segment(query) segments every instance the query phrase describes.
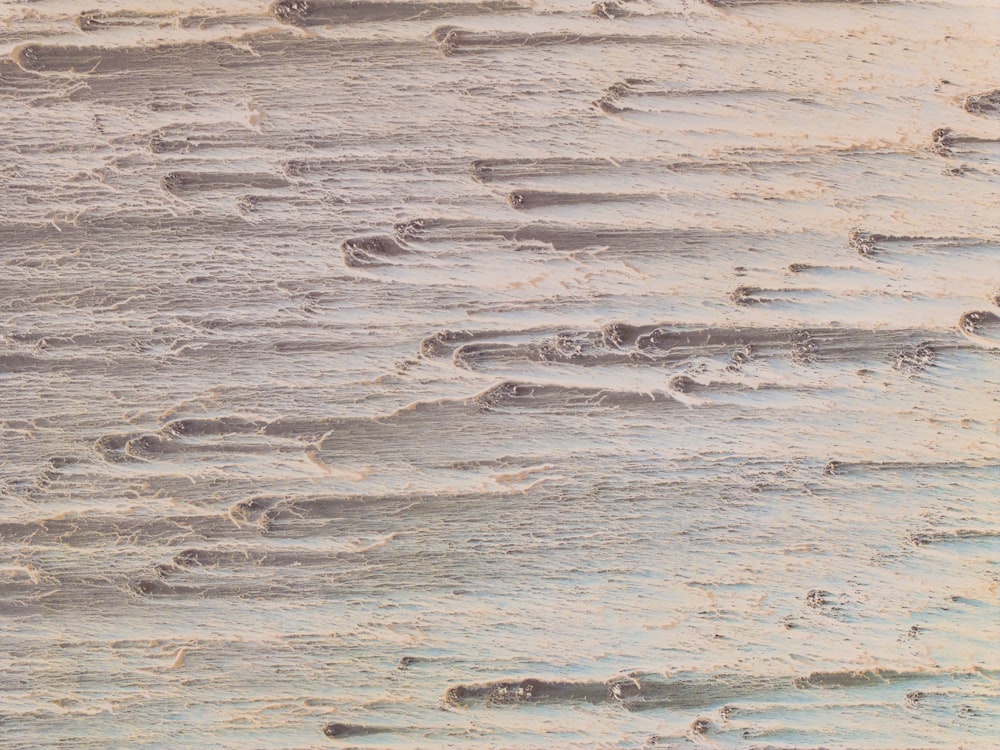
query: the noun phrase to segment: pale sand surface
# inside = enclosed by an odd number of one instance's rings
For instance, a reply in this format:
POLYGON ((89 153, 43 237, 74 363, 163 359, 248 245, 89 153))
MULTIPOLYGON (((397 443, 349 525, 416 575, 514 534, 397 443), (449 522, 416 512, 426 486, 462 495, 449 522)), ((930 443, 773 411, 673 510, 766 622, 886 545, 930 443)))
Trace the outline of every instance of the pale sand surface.
POLYGON ((990 748, 1000 736, 1000 211, 1000 60, 996 3, 634 2, 339 3, 230 1, 85 4, 42 0, 0 3, 0 746, 4 748, 935 748, 990 748))

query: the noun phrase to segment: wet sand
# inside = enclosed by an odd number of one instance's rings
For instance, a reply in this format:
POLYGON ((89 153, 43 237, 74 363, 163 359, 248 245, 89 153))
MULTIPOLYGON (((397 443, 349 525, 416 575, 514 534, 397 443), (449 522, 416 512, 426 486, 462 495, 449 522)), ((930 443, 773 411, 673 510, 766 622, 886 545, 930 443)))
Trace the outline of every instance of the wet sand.
POLYGON ((1000 133, 996 3, 726 2, 337 2, 330 0, 172 0, 153 11, 119 0, 89 12, 63 0, 39 0, 0 8, 0 187, 0 641, 0 745, 6 748, 429 748, 977 748, 991 745, 1000 726, 1000 230, 996 206, 1000 133))

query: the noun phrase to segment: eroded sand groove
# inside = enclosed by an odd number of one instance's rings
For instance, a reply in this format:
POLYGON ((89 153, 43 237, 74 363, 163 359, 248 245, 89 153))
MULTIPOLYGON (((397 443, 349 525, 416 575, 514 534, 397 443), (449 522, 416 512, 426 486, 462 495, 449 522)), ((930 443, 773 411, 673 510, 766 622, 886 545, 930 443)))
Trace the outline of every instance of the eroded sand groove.
POLYGON ((989 746, 1000 718, 997 549, 1000 542, 1000 234, 996 214, 1000 134, 995 5, 721 0, 711 2, 239 0, 145 8, 124 0, 87 12, 44 0, 0 10, 0 456, 0 669, 0 745, 21 748, 298 747, 512 747, 952 748, 989 746))

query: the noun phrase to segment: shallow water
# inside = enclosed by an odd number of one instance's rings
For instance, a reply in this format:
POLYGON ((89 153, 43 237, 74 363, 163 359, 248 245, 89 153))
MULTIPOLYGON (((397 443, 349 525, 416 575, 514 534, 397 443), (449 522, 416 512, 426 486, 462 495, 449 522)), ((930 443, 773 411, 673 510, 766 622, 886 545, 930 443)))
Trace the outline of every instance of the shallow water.
POLYGON ((984 748, 1000 734, 1000 358, 998 6, 978 3, 660 2, 253 2, 106 4, 101 11, 41 0, 0 5, 0 206, 0 746, 14 748, 152 748, 485 747, 984 748))

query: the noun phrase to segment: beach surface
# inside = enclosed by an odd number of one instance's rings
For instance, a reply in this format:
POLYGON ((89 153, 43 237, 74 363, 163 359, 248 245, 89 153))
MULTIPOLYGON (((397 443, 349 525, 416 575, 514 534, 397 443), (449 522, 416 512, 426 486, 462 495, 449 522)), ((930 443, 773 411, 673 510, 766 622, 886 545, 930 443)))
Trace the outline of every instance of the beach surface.
POLYGON ((512 748, 980 749, 1000 738, 1000 9, 996 2, 795 2, 760 0, 334 2, 330 0, 106 2, 98 12, 73 1, 7 2, 0 13, 0 747, 27 748, 512 748))

